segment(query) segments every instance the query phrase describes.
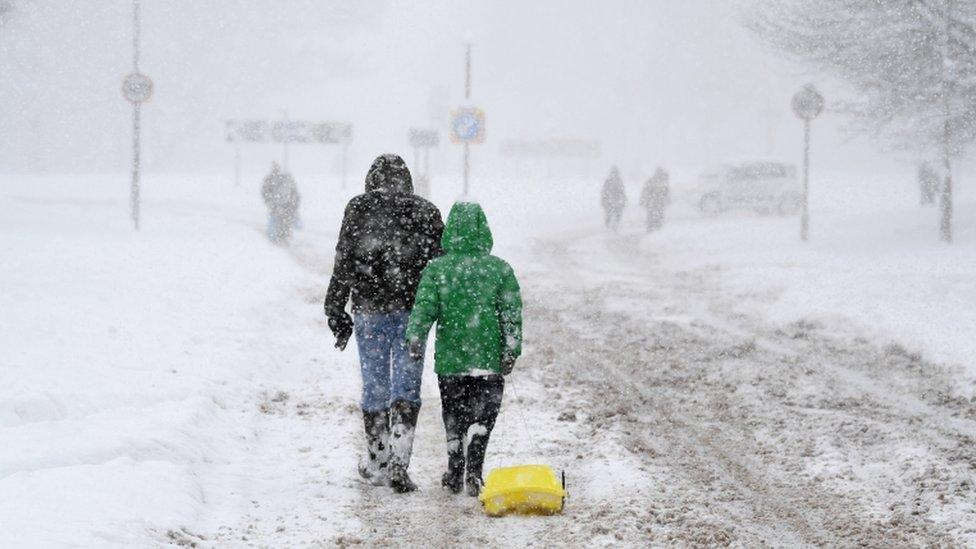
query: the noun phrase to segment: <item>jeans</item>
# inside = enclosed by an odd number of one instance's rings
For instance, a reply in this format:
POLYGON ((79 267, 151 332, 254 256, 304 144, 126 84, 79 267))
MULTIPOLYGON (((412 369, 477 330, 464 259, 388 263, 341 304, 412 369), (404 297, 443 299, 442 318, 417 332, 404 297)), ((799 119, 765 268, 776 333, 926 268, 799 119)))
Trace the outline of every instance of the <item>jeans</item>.
POLYGON ((417 404, 421 403, 420 392, 424 358, 416 361, 410 358, 405 333, 410 311, 401 311, 388 314, 356 314, 354 318, 354 326, 361 367, 363 387, 361 406, 365 412, 376 412, 389 409, 392 403, 398 400, 403 400, 417 404))

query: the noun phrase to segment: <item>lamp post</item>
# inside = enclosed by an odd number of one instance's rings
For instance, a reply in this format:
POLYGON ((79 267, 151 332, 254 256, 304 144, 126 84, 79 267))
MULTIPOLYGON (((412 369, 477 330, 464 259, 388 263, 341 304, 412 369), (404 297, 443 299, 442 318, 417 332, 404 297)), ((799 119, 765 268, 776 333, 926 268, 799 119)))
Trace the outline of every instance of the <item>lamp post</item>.
POLYGON ((124 78, 122 87, 123 95, 133 105, 133 156, 132 175, 130 191, 130 213, 135 229, 139 230, 140 216, 140 183, 141 123, 141 104, 150 99, 153 91, 153 84, 151 78, 139 72, 140 44, 140 11, 139 0, 133 0, 133 71, 124 78))
POLYGON ((810 122, 824 110, 824 98, 812 84, 806 84, 793 96, 792 107, 794 112, 804 123, 804 154, 802 208, 801 219, 801 238, 804 242, 808 240, 809 224, 809 213, 808 209, 809 195, 809 163, 810 141, 810 122))

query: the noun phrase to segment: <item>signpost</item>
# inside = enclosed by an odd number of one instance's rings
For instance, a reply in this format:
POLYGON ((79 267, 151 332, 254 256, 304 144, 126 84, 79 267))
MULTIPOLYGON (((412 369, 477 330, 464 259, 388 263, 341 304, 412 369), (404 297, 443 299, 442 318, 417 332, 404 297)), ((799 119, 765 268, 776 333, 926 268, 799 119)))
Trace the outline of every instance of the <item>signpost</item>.
MULTIPOLYGON (((483 143, 485 139, 485 112, 474 107, 462 107, 452 112, 450 124, 452 142, 464 144, 463 173, 463 195, 467 197, 469 190, 470 154, 469 146, 473 143, 483 143)), ((471 45, 466 43, 465 70, 465 101, 470 100, 471 90, 471 45)))
POLYGON ((123 81, 122 88, 123 97, 133 105, 133 163, 130 193, 130 215, 133 221, 135 229, 139 230, 140 216, 140 164, 141 142, 141 104, 147 101, 151 98, 153 90, 153 81, 146 75, 139 72, 140 44, 140 23, 139 0, 133 0, 133 72, 126 76, 123 81))
POLYGON ((286 147, 289 143, 312 144, 342 144, 342 186, 345 187, 346 171, 346 157, 348 153, 348 145, 352 139, 352 124, 335 122, 318 122, 294 120, 253 120, 226 120, 226 140, 235 145, 235 185, 240 185, 240 148, 242 143, 283 143, 286 147))
POLYGON ((417 174, 417 193, 427 198, 430 198, 430 174, 429 151, 430 149, 439 145, 439 133, 435 130, 411 128, 408 137, 409 144, 414 150, 414 167, 417 174), (419 152, 422 148, 424 152, 424 157, 423 168, 421 169, 419 152))
POLYGON ((458 109, 452 112, 451 121, 451 141, 457 143, 462 143, 464 147, 463 168, 463 195, 467 197, 469 190, 470 154, 470 143, 483 143, 485 139, 485 117, 484 112, 478 109, 469 107, 458 109))
POLYGON ((824 98, 812 84, 807 84, 794 95, 792 101, 792 108, 797 117, 804 121, 804 153, 803 186, 801 223, 801 241, 807 241, 809 228, 808 195, 809 197, 809 162, 810 140, 810 125, 812 120, 822 113, 824 106, 824 98))
POLYGON ((521 159, 526 159, 546 162, 549 177, 553 175, 553 161, 559 161, 568 162, 574 160, 581 160, 583 175, 588 178, 590 161, 600 158, 600 142, 592 140, 571 138, 551 138, 536 140, 511 140, 503 141, 499 147, 499 152, 504 156, 515 158, 521 163, 521 159))

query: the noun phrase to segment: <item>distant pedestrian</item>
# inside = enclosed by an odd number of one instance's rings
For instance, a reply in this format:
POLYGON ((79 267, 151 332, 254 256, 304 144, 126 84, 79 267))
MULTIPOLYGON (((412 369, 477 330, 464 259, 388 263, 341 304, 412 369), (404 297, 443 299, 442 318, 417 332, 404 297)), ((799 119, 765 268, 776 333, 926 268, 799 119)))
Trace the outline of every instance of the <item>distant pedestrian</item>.
POLYGON ((262 187, 262 196, 268 211, 268 219, 266 232, 270 241, 276 244, 287 244, 298 221, 298 214, 301 198, 294 179, 289 173, 282 171, 277 163, 273 161, 271 172, 265 177, 262 187))
POLYGON ((441 240, 445 255, 432 261, 424 270, 407 330, 411 354, 417 358, 422 356, 424 343, 433 324, 437 324, 435 359, 447 442, 448 468, 441 483, 453 493, 460 493, 466 482, 468 495, 477 496, 482 486, 483 464, 490 436, 501 406, 505 382, 503 377, 509 374, 521 353, 522 335, 522 305, 519 285, 512 268, 503 260, 490 254, 494 242, 482 206, 471 202, 458 202, 452 208, 441 240))
POLYGON ((374 485, 389 484, 397 493, 417 490, 408 473, 416 424, 421 404, 420 391, 423 366, 423 348, 413 357, 407 347, 405 332, 422 271, 431 259, 440 255, 443 225, 440 213, 434 205, 413 193, 411 174, 403 161, 398 155, 388 154, 376 158, 366 176, 365 192, 351 199, 346 206, 336 250, 334 266, 324 305, 329 326, 336 338, 336 347, 342 350, 355 330, 362 376, 362 408, 368 455, 360 461, 359 474, 374 485), (353 317, 345 309, 351 296, 353 317))
POLYGON ((918 181, 920 189, 920 205, 926 205, 933 204, 941 186, 939 175, 928 161, 919 164, 918 173, 918 181))
POLYGON ((601 204, 604 210, 605 216, 605 226, 610 229, 616 231, 619 225, 626 202, 626 195, 621 177, 618 168, 614 166, 611 171, 602 188, 601 199, 601 204))
POLYGON ((650 232, 660 229, 663 224, 665 210, 671 201, 668 172, 659 166, 653 176, 645 182, 640 199, 639 204, 644 207, 646 214, 646 230, 650 232))

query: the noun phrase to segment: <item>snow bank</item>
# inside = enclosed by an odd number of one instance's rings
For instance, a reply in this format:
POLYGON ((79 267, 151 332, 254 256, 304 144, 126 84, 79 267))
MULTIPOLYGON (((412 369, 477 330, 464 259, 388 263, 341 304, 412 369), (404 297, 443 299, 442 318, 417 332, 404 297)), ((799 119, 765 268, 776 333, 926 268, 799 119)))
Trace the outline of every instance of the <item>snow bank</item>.
POLYGON ((123 177, 77 178, 4 176, 0 181, 0 243, 5 255, 0 267, 0 350, 0 494, 0 516, 5 542, 14 546, 64 546, 146 545, 150 528, 197 521, 224 480, 206 475, 211 466, 240 459, 251 434, 249 416, 256 413, 247 401, 263 378, 278 367, 266 344, 276 325, 307 321, 312 312, 287 306, 303 273, 284 252, 263 243, 261 201, 249 189, 229 190, 223 182, 193 178, 145 179, 142 231, 134 232, 127 217, 127 182, 123 177))
POLYGON ((976 200, 972 193, 959 195, 956 204, 955 242, 949 246, 938 241, 938 209, 917 206, 917 192, 911 175, 826 174, 814 180, 811 190, 811 238, 805 245, 799 241, 799 218, 766 217, 732 212, 713 219, 702 218, 686 204, 678 204, 664 230, 642 239, 642 250, 668 268, 676 270, 703 270, 715 275, 744 310, 751 307, 773 322, 814 321, 829 327, 838 317, 856 322, 870 338, 897 342, 938 361, 961 364, 976 376, 976 341, 972 336, 976 331, 976 283, 973 278, 976 268, 976 200))

